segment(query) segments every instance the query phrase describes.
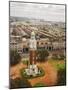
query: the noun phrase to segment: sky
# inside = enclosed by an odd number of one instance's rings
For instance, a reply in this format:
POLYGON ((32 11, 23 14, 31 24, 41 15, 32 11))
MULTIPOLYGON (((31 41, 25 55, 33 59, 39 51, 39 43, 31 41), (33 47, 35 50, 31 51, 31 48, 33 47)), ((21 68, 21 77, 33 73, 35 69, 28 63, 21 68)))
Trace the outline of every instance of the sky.
POLYGON ((61 5, 49 4, 42 4, 30 3, 26 3, 14 2, 10 2, 10 16, 19 17, 35 18, 36 19, 43 19, 47 21, 52 21, 65 22, 65 5, 61 5))

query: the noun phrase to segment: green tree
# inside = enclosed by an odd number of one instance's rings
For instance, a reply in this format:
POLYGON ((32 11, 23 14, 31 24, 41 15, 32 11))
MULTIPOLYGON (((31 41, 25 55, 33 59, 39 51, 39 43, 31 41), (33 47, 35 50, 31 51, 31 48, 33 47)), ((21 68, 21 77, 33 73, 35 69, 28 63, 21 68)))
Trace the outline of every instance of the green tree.
POLYGON ((10 89, 14 89, 21 88, 27 88, 32 87, 30 83, 29 83, 27 79, 23 78, 17 78, 15 79, 10 79, 10 89))
POLYGON ((10 50, 10 64, 11 66, 14 65, 18 64, 21 60, 21 56, 20 55, 17 51, 18 50, 10 50))
POLYGON ((58 77, 57 81, 57 85, 60 85, 58 86, 62 85, 66 85, 66 69, 65 64, 59 64, 58 67, 57 77, 58 77))
POLYGON ((48 51, 44 49, 38 49, 37 54, 37 60, 41 62, 45 61, 49 55, 48 51))

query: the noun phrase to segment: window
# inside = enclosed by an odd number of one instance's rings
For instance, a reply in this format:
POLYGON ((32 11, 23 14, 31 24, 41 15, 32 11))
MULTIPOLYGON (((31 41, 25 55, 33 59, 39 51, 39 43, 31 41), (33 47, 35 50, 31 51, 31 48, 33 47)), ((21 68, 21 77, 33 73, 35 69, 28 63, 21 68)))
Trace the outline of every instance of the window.
POLYGON ((43 45, 43 42, 40 44, 43 45))
POLYGON ((37 42, 37 45, 39 45, 39 42, 37 42))

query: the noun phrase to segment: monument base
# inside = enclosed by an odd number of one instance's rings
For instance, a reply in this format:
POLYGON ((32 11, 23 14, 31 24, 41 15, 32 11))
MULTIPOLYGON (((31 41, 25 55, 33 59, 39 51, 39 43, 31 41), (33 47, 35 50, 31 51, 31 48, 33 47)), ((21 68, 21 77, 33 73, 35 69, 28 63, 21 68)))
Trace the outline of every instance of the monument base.
POLYGON ((25 73, 28 75, 35 76, 39 74, 40 74, 40 72, 37 66, 38 65, 32 64, 34 65, 29 65, 29 67, 25 69, 25 73))

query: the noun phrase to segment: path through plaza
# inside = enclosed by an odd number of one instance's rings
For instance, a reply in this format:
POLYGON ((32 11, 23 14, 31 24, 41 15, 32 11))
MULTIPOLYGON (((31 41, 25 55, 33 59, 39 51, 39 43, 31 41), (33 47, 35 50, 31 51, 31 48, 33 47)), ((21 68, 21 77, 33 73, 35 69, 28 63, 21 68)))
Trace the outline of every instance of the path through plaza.
MULTIPOLYGON (((41 77, 39 77, 32 79, 28 79, 28 80, 31 84, 33 86, 37 83, 43 83, 47 86, 51 86, 56 84, 57 80, 57 72, 55 68, 49 63, 47 62, 43 62, 45 63, 37 63, 38 66, 42 67, 45 72, 45 75, 41 77)), ((27 66, 25 65, 21 62, 22 63, 17 64, 17 65, 10 68, 10 75, 12 79, 14 79, 20 77, 21 77, 20 72, 21 69, 27 66)))

